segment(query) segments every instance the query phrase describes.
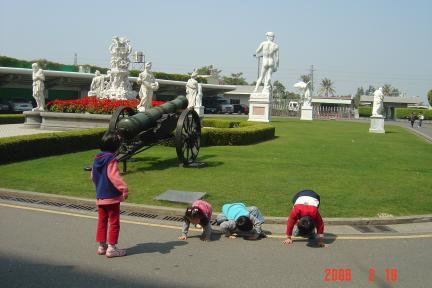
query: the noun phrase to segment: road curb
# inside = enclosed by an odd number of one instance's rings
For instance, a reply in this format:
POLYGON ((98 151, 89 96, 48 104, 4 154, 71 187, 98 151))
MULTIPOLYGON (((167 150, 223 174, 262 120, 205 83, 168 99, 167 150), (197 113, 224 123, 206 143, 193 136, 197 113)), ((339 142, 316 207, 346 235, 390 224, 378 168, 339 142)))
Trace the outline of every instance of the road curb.
MULTIPOLYGON (((354 218, 325 218, 323 219, 326 225, 380 225, 403 224, 427 222, 432 222, 432 214, 428 214, 426 215, 417 215, 394 217, 388 217, 382 218, 376 217, 368 218, 364 217, 354 218)), ((19 190, 14 189, 0 188, 0 196, 22 197, 39 200, 66 201, 77 204, 95 205, 95 200, 91 199, 60 195, 36 192, 19 190)), ((180 208, 174 208, 141 204, 127 203, 121 203, 123 208, 133 211, 182 217, 185 210, 180 208)), ((281 224, 286 225, 287 217, 277 217, 265 216, 266 224, 281 224)), ((214 212, 214 218, 218 213, 219 212, 214 212)))

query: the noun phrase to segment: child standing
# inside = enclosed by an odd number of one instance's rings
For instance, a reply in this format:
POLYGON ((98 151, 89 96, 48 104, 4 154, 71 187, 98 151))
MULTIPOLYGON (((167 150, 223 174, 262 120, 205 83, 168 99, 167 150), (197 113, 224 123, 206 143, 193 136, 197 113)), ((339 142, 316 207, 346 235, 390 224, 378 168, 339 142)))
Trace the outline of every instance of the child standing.
POLYGON ((116 158, 114 152, 119 148, 121 141, 119 136, 111 132, 106 132, 101 140, 101 152, 96 155, 92 169, 92 179, 96 187, 96 202, 98 210, 98 219, 96 240, 99 244, 97 255, 106 255, 108 258, 126 256, 125 250, 119 249, 116 246, 119 237, 120 227, 120 202, 124 201, 128 196, 128 187, 121 177, 116 158))
POLYGON ((212 213, 212 206, 208 202, 201 200, 197 200, 192 203, 192 206, 187 208, 185 213, 183 227, 182 232, 182 236, 178 237, 179 240, 187 240, 187 236, 190 224, 191 223, 195 225, 199 225, 203 228, 203 232, 200 238, 203 241, 209 241, 211 238, 211 222, 210 224, 212 213))
POLYGON ((297 224, 297 234, 301 236, 308 236, 313 237, 315 229, 316 228, 318 236, 318 247, 328 247, 328 245, 323 243, 324 223, 318 209, 320 204, 320 196, 315 192, 311 190, 304 190, 299 192, 294 196, 292 201, 294 205, 288 219, 286 231, 287 239, 282 242, 285 244, 292 244, 293 242, 291 238, 293 233, 294 226, 297 224))
POLYGON ((254 234, 245 238, 251 240, 255 240, 261 237, 266 237, 262 230, 262 225, 264 222, 264 218, 258 208, 254 206, 246 207, 246 205, 242 203, 229 203, 222 206, 222 213, 218 215, 216 220, 218 225, 220 225, 221 230, 225 235, 231 239, 237 238, 233 234, 237 228, 241 232, 247 232, 254 234))

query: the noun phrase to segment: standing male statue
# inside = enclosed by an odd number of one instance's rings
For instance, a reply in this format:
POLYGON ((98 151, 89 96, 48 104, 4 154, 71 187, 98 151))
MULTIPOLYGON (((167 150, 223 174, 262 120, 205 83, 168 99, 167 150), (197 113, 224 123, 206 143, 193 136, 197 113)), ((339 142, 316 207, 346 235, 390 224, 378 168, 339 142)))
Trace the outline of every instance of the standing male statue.
POLYGON ((137 107, 138 111, 144 112, 152 107, 152 100, 154 91, 158 90, 160 84, 156 80, 151 70, 152 64, 153 63, 149 62, 145 64, 144 71, 140 73, 138 78, 137 83, 141 85, 139 93, 139 96, 141 100, 137 107))
POLYGON ((275 36, 273 32, 266 32, 267 41, 262 42, 256 51, 257 57, 260 53, 262 56, 262 62, 260 74, 255 87, 254 92, 257 92, 259 86, 264 80, 264 86, 263 91, 269 91, 271 84, 271 76, 273 72, 276 72, 279 66, 279 48, 277 44, 273 42, 275 36))
POLYGON ((33 88, 33 96, 36 101, 37 107, 33 108, 32 111, 44 111, 45 103, 44 88, 45 90, 44 85, 45 77, 42 69, 40 69, 38 64, 37 63, 33 63, 32 65, 32 69, 33 73, 32 72, 33 88))
POLYGON ((381 87, 375 91, 373 95, 374 96, 372 112, 372 116, 377 116, 382 117, 383 103, 384 96, 382 91, 382 87, 381 87))
POLYGON ((196 100, 198 92, 198 82, 196 79, 196 78, 198 74, 196 69, 192 72, 191 77, 187 82, 186 85, 186 95, 188 102, 188 108, 197 106, 196 105, 196 100))

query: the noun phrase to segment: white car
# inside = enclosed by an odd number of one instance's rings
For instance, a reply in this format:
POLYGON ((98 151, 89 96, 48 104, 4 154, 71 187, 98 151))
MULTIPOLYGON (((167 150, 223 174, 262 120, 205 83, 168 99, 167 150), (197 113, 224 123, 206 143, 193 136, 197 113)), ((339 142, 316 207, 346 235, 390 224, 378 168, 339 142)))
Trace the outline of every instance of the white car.
POLYGON ((9 101, 10 110, 13 112, 18 112, 29 111, 33 109, 33 106, 30 100, 20 99, 15 99, 9 101))

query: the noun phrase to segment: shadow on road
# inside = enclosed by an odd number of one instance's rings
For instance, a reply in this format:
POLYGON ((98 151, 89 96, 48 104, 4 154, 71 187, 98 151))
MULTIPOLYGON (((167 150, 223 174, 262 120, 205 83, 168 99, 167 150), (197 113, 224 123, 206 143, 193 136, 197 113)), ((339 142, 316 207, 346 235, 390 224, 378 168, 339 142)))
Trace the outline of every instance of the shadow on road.
POLYGON ((144 243, 138 244, 133 247, 126 249, 127 254, 130 255, 148 253, 153 253, 158 252, 162 254, 166 254, 170 253, 172 249, 173 249, 177 246, 182 246, 187 244, 187 242, 185 241, 169 241, 171 242, 159 243, 152 242, 148 243, 144 243))

